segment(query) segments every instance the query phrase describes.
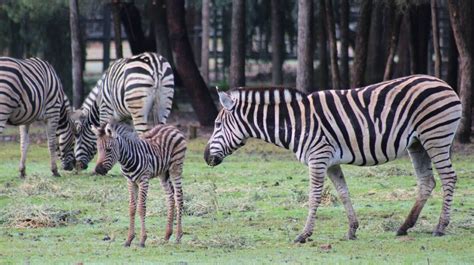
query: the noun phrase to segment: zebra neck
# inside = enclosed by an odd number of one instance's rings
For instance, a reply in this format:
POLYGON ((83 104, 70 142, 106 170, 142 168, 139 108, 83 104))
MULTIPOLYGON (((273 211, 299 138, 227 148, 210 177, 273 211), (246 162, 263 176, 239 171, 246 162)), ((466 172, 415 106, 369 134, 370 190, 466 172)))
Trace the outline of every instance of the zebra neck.
POLYGON ((118 160, 120 164, 126 168, 129 168, 134 165, 137 161, 139 152, 135 151, 140 149, 140 142, 136 140, 123 137, 119 137, 117 138, 119 149, 119 158, 118 160))

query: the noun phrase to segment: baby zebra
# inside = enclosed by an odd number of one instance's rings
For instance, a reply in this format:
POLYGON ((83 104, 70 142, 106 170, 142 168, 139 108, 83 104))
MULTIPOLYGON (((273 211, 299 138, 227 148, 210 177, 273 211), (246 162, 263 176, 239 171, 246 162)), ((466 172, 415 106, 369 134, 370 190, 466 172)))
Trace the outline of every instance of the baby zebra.
POLYGON ((93 132, 97 135, 97 142, 98 158, 95 170, 98 174, 105 175, 113 166, 118 161, 121 165, 122 174, 127 178, 130 198, 129 203, 130 223, 128 237, 124 245, 128 248, 135 236, 135 217, 137 201, 141 224, 140 247, 144 247, 146 238, 145 222, 146 208, 146 201, 149 179, 158 176, 167 197, 167 223, 165 237, 167 242, 172 234, 174 211, 176 205, 176 210, 177 227, 175 232, 176 242, 179 243, 183 233, 182 229, 181 218, 183 210, 183 196, 181 178, 186 148, 185 136, 175 127, 168 125, 157 125, 143 135, 141 140, 129 125, 119 124, 107 124, 104 128, 92 127, 93 132))

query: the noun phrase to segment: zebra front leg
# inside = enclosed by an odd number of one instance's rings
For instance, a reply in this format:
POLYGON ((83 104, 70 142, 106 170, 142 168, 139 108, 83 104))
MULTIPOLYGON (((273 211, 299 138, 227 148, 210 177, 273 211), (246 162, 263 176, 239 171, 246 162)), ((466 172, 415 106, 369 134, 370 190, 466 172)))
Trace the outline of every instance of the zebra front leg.
POLYGON ((138 186, 139 187, 138 198, 138 213, 140 217, 141 224, 140 237, 140 241, 139 246, 141 247, 145 247, 145 242, 147 238, 146 227, 145 228, 146 209, 146 205, 147 193, 149 184, 149 180, 148 176, 144 176, 142 180, 140 182, 138 186))
POLYGON ((308 207, 309 207, 307 219, 302 233, 298 235, 294 241, 296 243, 305 243, 308 238, 312 235, 314 227, 317 209, 321 201, 321 197, 324 183, 324 179, 326 171, 326 163, 322 162, 317 162, 309 165, 310 174, 310 179, 309 196, 308 207))
POLYGON ((432 169, 431 160, 428 154, 419 142, 417 142, 412 144, 408 149, 409 154, 413 164, 417 178, 418 190, 418 196, 415 203, 412 208, 404 223, 401 225, 396 234, 398 236, 407 235, 407 230, 414 226, 425 204, 436 184, 433 175, 432 169))
POLYGON ((129 200, 129 216, 130 220, 128 234, 127 239, 124 245, 125 247, 129 247, 131 243, 135 236, 135 220, 136 208, 137 190, 138 188, 136 183, 130 180, 128 180, 129 200))
POLYGON ((61 177, 58 171, 56 163, 57 157, 57 146, 56 135, 58 124, 58 118, 52 118, 47 120, 47 133, 48 145, 50 156, 51 162, 51 169, 53 176, 57 177, 61 177))
POLYGON ((29 125, 20 125, 19 129, 20 131, 20 140, 21 156, 19 168, 20 176, 18 177, 22 178, 25 178, 26 174, 25 166, 28 148, 29 142, 29 125))
POLYGON ((352 240, 356 239, 356 230, 358 229, 359 225, 350 197, 348 188, 342 171, 340 165, 336 165, 329 168, 327 172, 328 175, 333 184, 334 185, 345 208, 345 209, 349 223, 349 228, 347 236, 348 239, 352 240))
POLYGON ((168 241, 172 234, 173 225, 174 213, 174 191, 170 181, 168 173, 166 173, 166 175, 159 179, 164 190, 166 195, 167 209, 167 223, 164 237, 165 241, 168 241))

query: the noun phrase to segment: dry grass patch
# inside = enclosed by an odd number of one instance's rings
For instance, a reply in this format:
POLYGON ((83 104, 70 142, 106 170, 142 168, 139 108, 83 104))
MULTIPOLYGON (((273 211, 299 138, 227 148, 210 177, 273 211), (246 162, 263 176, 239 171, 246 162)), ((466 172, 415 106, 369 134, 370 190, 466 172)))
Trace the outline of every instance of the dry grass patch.
POLYGON ((5 223, 7 227, 22 228, 31 228, 52 227, 56 227, 78 222, 77 221, 77 216, 81 212, 78 210, 69 211, 65 210, 55 209, 54 208, 42 205, 38 206, 9 207, 2 215, 2 223, 5 223))

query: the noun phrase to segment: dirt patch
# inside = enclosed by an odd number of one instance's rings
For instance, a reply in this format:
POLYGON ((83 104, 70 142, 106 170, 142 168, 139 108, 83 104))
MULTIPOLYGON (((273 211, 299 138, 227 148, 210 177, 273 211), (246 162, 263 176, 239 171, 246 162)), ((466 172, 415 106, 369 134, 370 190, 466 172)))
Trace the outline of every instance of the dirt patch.
POLYGON ((4 211, 2 215, 0 220, 8 226, 18 228, 31 228, 54 227, 62 226, 78 222, 77 216, 81 213, 79 210, 65 210, 55 209, 51 207, 43 206, 26 206, 24 207, 11 207, 4 211))

